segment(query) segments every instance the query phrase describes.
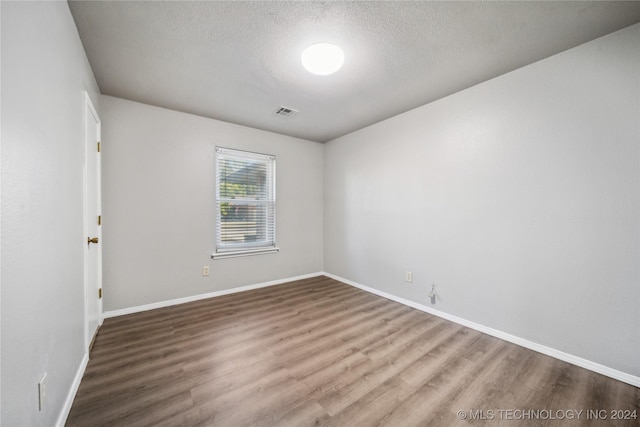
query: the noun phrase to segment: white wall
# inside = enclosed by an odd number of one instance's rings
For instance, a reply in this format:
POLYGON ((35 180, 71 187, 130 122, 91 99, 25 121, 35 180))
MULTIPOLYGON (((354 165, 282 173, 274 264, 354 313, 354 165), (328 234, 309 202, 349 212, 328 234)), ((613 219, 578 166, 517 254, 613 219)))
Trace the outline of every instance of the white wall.
POLYGON ((433 282, 437 284, 439 310, 639 377, 640 373, 640 48, 639 24, 327 143, 325 149, 325 200, 324 259, 327 272, 418 303, 429 304, 427 295, 433 282), (404 283, 404 270, 413 271, 414 284, 404 283))
POLYGON ((4 426, 50 426, 56 424, 84 355, 83 254, 83 189, 82 185, 84 90, 88 91, 94 102, 98 102, 98 90, 66 2, 1 2, 2 69, 2 131, 2 219, 1 382, 2 409, 0 423, 4 426), (48 375, 48 395, 44 411, 38 411, 37 383, 45 371, 48 375))
POLYGON ((110 311, 159 302, 322 271, 323 148, 321 144, 102 95, 103 178, 104 310, 110 311), (209 257, 215 248, 215 198, 214 149, 216 145, 276 155, 277 181, 277 243, 280 253, 212 261, 209 257), (201 267, 211 266, 211 276, 202 278, 201 267))

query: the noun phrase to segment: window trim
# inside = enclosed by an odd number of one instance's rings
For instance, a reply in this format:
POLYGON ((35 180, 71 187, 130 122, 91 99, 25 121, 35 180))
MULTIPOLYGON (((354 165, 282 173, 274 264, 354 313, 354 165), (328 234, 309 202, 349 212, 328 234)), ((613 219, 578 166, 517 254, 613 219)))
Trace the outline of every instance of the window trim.
POLYGON ((280 248, 273 246, 275 247, 267 247, 259 249, 245 250, 239 250, 219 252, 213 253, 210 258, 214 260, 221 259, 232 258, 249 256, 266 254, 275 253, 279 252, 280 248))
POLYGON ((276 244, 276 157, 272 155, 247 151, 216 146, 214 155, 215 171, 215 250, 211 255, 212 260, 275 253, 280 251, 276 244), (222 156, 235 156, 239 159, 255 159, 259 161, 272 162, 269 166, 271 173, 267 179, 271 180, 270 184, 272 197, 265 202, 260 202, 266 206, 272 205, 273 209, 272 220, 272 224, 267 224, 268 228, 272 230, 273 237, 271 241, 256 242, 255 244, 232 244, 226 247, 221 242, 221 235, 222 219, 219 205, 225 199, 220 196, 220 177, 218 168, 222 156))

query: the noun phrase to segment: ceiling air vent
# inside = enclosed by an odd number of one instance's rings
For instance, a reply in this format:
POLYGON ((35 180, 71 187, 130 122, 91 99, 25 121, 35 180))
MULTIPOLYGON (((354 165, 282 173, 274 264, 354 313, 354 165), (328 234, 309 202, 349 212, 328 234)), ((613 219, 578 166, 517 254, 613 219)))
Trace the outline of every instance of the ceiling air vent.
POLYGON ((274 114, 285 117, 289 117, 299 112, 299 111, 292 108, 287 107, 283 106, 281 106, 273 112, 276 113, 274 114))

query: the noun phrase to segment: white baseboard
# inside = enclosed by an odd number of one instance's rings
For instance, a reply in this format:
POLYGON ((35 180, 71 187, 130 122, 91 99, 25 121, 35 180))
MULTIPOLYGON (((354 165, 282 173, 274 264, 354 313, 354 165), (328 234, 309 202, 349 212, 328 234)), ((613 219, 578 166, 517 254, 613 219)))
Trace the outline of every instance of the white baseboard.
POLYGON ((109 318, 151 310, 200 300, 215 297, 236 293, 272 286, 298 280, 324 275, 320 272, 293 277, 255 284, 217 291, 170 300, 122 309, 104 312, 102 318, 109 318))
POLYGON ((640 377, 632 375, 562 351, 536 343, 526 339, 467 320, 400 297, 366 286, 332 274, 324 272, 323 275, 365 291, 408 306, 470 328, 549 356, 632 385, 636 387, 640 387, 640 377))
POLYGON ((64 427, 66 423, 69 414, 74 400, 86 369, 89 359, 88 352, 85 352, 68 393, 62 409, 59 415, 56 423, 56 427, 64 427))
MULTIPOLYGON (((223 290, 139 306, 104 312, 103 317, 108 318, 166 307, 224 295, 247 291, 323 275, 368 292, 422 311, 518 345, 609 377, 627 383, 636 387, 640 387, 640 377, 629 374, 574 355, 495 329, 437 310, 425 305, 396 296, 352 281, 326 272, 319 272, 309 274, 223 290)), ((75 393, 76 387, 67 410, 67 415, 75 393)))

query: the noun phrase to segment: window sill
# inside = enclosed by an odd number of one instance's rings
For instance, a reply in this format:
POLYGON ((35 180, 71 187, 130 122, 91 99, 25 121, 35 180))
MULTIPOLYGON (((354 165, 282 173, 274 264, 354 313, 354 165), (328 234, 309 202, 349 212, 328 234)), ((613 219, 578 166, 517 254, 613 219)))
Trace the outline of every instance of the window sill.
POLYGON ((279 248, 275 247, 270 247, 268 248, 254 249, 223 252, 213 253, 210 258, 214 260, 222 259, 240 257, 267 254, 279 252, 279 248))

